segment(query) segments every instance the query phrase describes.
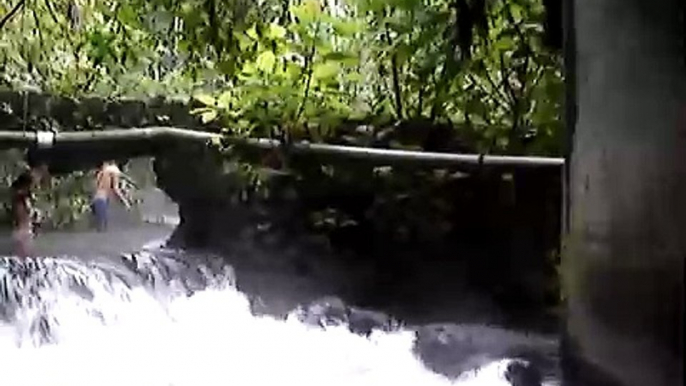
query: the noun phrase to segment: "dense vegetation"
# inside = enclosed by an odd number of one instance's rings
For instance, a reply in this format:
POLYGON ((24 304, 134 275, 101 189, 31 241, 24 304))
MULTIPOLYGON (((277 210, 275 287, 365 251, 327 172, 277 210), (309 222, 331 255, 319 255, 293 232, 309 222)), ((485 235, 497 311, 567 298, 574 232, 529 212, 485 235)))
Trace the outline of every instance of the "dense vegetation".
MULTIPOLYGON (((93 187, 94 173, 86 171, 77 171, 69 174, 50 178, 42 182, 34 192, 35 202, 35 208, 38 212, 41 220, 41 226, 44 230, 91 226, 86 216, 90 208, 90 199, 93 187)), ((0 186, 0 226, 7 226, 11 224, 10 209, 10 187, 14 178, 28 167, 25 163, 23 152, 14 149, 8 151, 0 152, 0 176, 3 180, 0 186)), ((134 187, 126 182, 123 186, 125 192, 134 205, 139 202, 132 194, 134 187)), ((137 182, 147 188, 153 184, 138 175, 137 182)))
POLYGON ((559 154, 561 82, 560 57, 545 48, 543 25, 545 10, 540 0, 495 1, 397 0, 331 0, 277 1, 163 0, 145 1, 95 0, 1 0, 0 44, 1 82, 12 88, 29 87, 73 96, 92 95, 143 98, 153 96, 188 98, 192 95, 209 107, 198 111, 205 120, 218 120, 233 132, 269 135, 280 129, 317 140, 334 136, 344 122, 363 121, 380 127, 411 120, 429 124, 448 124, 482 151, 539 154, 559 154))

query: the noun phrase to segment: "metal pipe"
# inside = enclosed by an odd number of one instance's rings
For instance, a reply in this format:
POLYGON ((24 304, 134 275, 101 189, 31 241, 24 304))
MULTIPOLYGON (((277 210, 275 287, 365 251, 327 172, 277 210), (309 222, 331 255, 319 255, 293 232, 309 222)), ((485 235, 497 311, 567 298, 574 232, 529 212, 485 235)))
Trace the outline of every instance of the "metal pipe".
MULTIPOLYGON (((526 156, 509 156, 443 153, 399 150, 346 146, 304 142, 292 144, 291 151, 295 153, 324 155, 366 160, 379 163, 409 162, 433 166, 470 165, 483 165, 521 167, 561 167, 565 162, 563 158, 534 157, 526 156)), ((232 137, 216 133, 169 127, 149 127, 145 128, 112 129, 97 131, 56 132, 52 138, 54 144, 61 144, 109 141, 124 141, 176 139, 204 141, 223 140, 233 144, 266 150, 277 148, 282 144, 277 140, 262 138, 244 138, 232 137)), ((45 138, 41 144, 39 132, 0 131, 0 145, 4 142, 26 147, 37 145, 46 148, 45 138)))

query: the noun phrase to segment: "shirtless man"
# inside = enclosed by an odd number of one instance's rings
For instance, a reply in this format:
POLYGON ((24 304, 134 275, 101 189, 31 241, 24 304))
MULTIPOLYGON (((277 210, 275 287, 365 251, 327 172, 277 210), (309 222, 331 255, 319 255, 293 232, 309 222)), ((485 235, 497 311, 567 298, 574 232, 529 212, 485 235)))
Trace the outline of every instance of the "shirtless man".
POLYGON ((111 161, 104 161, 101 166, 96 175, 96 188, 92 204, 92 208, 94 213, 97 231, 105 231, 107 227, 109 201, 112 196, 118 198, 129 210, 130 206, 128 201, 124 196, 120 188, 120 177, 122 173, 115 163, 111 161))
POLYGON ((12 194, 11 202, 13 225, 14 228, 12 236, 15 244, 15 252, 18 257, 27 257, 31 255, 34 235, 34 230, 36 213, 33 208, 32 201, 32 190, 47 174, 47 164, 41 163, 40 165, 34 166, 21 174, 13 183, 11 188, 12 194))

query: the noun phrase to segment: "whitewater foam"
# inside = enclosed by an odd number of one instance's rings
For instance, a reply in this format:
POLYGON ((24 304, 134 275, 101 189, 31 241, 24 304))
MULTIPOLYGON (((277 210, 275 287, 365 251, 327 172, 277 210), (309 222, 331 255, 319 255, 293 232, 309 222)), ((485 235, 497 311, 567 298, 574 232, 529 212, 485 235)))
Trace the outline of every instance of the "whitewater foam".
POLYGON ((77 277, 88 290, 88 297, 73 291, 73 282, 63 281, 41 289, 40 301, 18 307, 11 322, 0 322, 0 358, 3 386, 219 386, 294 385, 307 386, 452 385, 496 386, 509 384, 503 377, 508 361, 499 361, 453 381, 427 370, 412 353, 414 334, 408 330, 389 333, 376 332, 367 338, 350 333, 346 327, 314 328, 291 319, 285 321, 251 314, 249 300, 231 285, 232 280, 216 280, 211 287, 188 296, 180 287, 158 297, 147 288, 131 287, 123 281, 113 280, 74 264, 66 264, 71 275, 77 277), (51 342, 36 341, 35 320, 47 320, 51 342))

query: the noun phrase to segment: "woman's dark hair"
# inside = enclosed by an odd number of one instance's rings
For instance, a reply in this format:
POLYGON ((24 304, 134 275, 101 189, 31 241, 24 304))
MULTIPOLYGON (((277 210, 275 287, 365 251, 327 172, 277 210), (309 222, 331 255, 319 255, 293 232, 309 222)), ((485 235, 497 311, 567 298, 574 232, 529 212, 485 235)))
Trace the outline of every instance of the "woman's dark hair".
POLYGON ((14 190, 18 190, 28 188, 30 188, 32 184, 33 180, 30 174, 31 173, 26 172, 24 173, 23 173, 17 177, 12 184, 12 189, 14 190))
POLYGON ((26 161, 27 163, 30 168, 35 168, 42 165, 47 164, 47 158, 44 156, 40 156, 37 151, 33 149, 29 149, 26 154, 26 161))

